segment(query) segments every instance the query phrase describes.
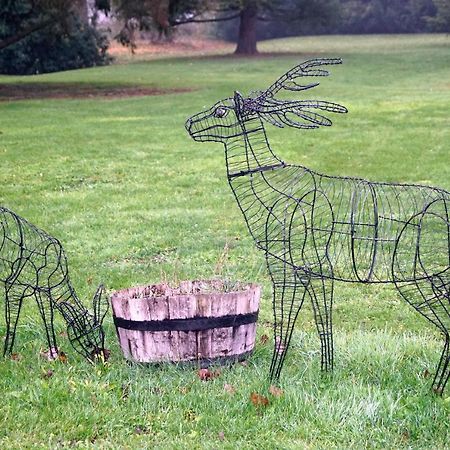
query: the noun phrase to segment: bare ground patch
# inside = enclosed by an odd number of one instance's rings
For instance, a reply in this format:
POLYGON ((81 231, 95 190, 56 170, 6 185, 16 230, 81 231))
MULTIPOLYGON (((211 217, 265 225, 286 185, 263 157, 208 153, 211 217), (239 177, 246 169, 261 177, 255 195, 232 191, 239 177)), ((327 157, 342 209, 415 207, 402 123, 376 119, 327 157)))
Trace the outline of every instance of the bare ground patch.
POLYGON ((136 86, 115 86, 107 85, 103 86, 74 83, 18 83, 16 84, 0 84, 0 101, 12 101, 34 99, 51 99, 83 98, 87 99, 92 98, 112 98, 110 99, 138 96, 149 96, 188 92, 193 89, 187 88, 165 89, 149 87, 136 86))
POLYGON ((134 54, 127 48, 113 40, 111 40, 108 52, 114 57, 117 63, 125 63, 129 62, 150 60, 165 57, 204 56, 222 54, 231 54, 234 50, 235 44, 219 40, 200 39, 180 37, 171 42, 167 42, 155 43, 148 40, 139 39, 137 42, 137 47, 134 54))

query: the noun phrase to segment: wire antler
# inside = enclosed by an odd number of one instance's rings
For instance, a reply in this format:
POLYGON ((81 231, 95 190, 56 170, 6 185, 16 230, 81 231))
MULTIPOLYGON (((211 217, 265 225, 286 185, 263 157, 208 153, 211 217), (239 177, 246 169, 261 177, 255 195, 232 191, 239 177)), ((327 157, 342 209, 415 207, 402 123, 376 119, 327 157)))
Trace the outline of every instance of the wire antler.
POLYGON ((247 99, 242 99, 244 106, 243 111, 247 110, 257 112, 261 118, 275 126, 282 128, 286 125, 292 127, 306 129, 317 128, 321 126, 330 126, 332 123, 330 119, 321 114, 314 111, 315 110, 336 113, 346 113, 348 109, 338 104, 325 101, 311 100, 295 101, 278 99, 274 97, 276 93, 283 89, 289 91, 301 91, 316 87, 319 83, 313 83, 305 85, 299 84, 298 78, 308 76, 328 76, 329 72, 319 67, 327 65, 334 65, 343 63, 340 58, 334 58, 332 59, 316 59, 303 62, 287 72, 275 81, 267 90, 255 93, 254 96, 247 99))
POLYGON ((262 93, 262 96, 267 97, 272 97, 281 90, 298 91, 309 89, 319 85, 318 82, 306 85, 302 85, 297 82, 297 79, 306 76, 329 76, 329 71, 322 69, 317 69, 317 67, 328 65, 342 64, 342 60, 339 58, 324 59, 315 59, 304 62, 296 66, 287 72, 273 83, 267 90, 262 93))
POLYGON ((282 128, 286 125, 293 127, 306 129, 311 128, 317 128, 320 126, 331 126, 331 120, 323 115, 312 110, 318 110, 335 113, 346 113, 347 109, 343 106, 335 103, 324 101, 314 100, 290 101, 278 100, 274 98, 266 98, 259 105, 259 111, 260 117, 275 126, 282 128), (300 119, 304 122, 299 122, 297 119, 300 119))

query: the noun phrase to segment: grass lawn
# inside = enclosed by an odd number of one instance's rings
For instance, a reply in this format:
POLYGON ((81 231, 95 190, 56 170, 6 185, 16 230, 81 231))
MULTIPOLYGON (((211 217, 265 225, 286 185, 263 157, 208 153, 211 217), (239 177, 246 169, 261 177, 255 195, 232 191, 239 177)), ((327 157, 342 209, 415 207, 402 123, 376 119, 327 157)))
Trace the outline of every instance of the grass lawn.
MULTIPOLYGON (((68 363, 43 361, 38 352, 47 345, 36 306, 30 303, 23 311, 15 345, 19 358, 0 361, 0 448, 109 448, 214 449, 449 448, 450 385, 441 399, 430 392, 432 378, 443 344, 442 338, 389 288, 337 284, 334 321, 336 355, 334 376, 320 376, 319 345, 309 305, 303 309, 279 385, 285 394, 279 397, 268 394, 271 344, 259 338, 271 332, 271 294, 262 254, 256 251, 226 181, 222 145, 194 143, 184 130, 184 119, 238 90, 243 93, 264 88, 297 63, 315 56, 343 57, 345 65, 332 68, 332 75, 307 95, 338 102, 349 108, 349 114, 335 119, 333 128, 314 131, 267 129, 273 149, 286 161, 302 164, 320 172, 361 177, 379 181, 413 182, 450 188, 450 37, 443 35, 296 38, 261 43, 260 49, 269 54, 250 59, 221 56, 164 58, 26 78, 0 76, 0 84, 36 83, 36 89, 66 86, 69 93, 77 84, 101 89, 124 88, 191 89, 187 92, 152 96, 39 99, 0 102, 0 202, 61 240, 65 248, 74 287, 87 306, 98 283, 104 282, 110 291, 139 284, 218 276, 259 282, 264 286, 256 351, 247 364, 223 368, 219 377, 207 382, 199 380, 195 368, 130 366, 122 359, 110 314, 106 320, 107 344, 113 355, 106 367, 93 367, 76 355, 64 334, 64 322, 58 317, 59 346, 68 354, 68 363), (253 391, 269 397, 269 406, 255 409, 249 398, 253 391)), ((4 336, 5 324, 1 320, 0 335, 4 336)))

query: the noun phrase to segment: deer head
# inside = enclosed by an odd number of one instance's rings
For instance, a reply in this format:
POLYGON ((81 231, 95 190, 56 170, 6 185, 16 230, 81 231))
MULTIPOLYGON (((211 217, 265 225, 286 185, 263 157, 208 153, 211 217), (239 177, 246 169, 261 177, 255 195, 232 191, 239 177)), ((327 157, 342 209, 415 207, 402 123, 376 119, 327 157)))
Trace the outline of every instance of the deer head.
POLYGON ((102 324, 105 317, 108 311, 109 303, 107 299, 102 299, 102 295, 104 291, 103 285, 99 285, 93 299, 93 315, 87 309, 81 309, 73 304, 66 302, 61 302, 59 307, 63 315, 67 322, 67 330, 69 339, 75 350, 90 361, 95 361, 96 357, 102 355, 104 348, 104 332, 102 324))
POLYGON ((339 104, 323 101, 303 100, 299 101, 278 99, 274 96, 280 91, 301 91, 311 89, 320 83, 315 83, 303 85, 299 83, 299 79, 308 76, 328 76, 329 72, 320 67, 327 65, 342 64, 341 59, 316 59, 301 63, 286 73, 277 80, 265 91, 257 92, 245 99, 237 90, 232 97, 218 102, 209 109, 199 113, 188 119, 185 126, 191 137, 197 141, 215 141, 224 143, 230 138, 245 135, 248 131, 247 123, 255 119, 260 119, 278 127, 290 126, 296 128, 309 129, 332 125, 331 120, 319 112, 346 113, 347 109, 339 104))

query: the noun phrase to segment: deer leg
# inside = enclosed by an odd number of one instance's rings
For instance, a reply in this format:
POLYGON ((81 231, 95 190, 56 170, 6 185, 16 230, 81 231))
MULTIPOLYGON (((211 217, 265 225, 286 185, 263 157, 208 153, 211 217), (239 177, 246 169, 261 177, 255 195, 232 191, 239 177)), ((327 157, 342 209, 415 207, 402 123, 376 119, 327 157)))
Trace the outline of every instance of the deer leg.
POLYGON ((445 344, 433 383, 433 390, 438 394, 442 395, 450 376, 450 347, 449 349, 450 339, 450 282, 448 270, 439 276, 432 277, 431 281, 434 297, 439 300, 434 305, 434 311, 437 317, 440 317, 440 322, 443 326, 441 329, 445 337, 445 344))
POLYGON ((26 296, 23 288, 17 290, 14 285, 6 285, 5 307, 6 330, 3 356, 11 354, 13 349, 18 321, 22 305, 23 298, 26 296))
POLYGON ((449 280, 441 276, 417 280, 410 282, 396 283, 396 286, 401 296, 417 311, 437 327, 445 337, 445 344, 433 383, 433 389, 437 394, 442 394, 449 378, 450 370, 449 364, 450 352, 449 348, 450 320, 449 280))
POLYGON ((447 333, 444 347, 438 367, 433 383, 433 389, 436 394, 442 395, 444 391, 446 385, 450 377, 450 359, 449 340, 449 336, 447 333))
POLYGON ((54 329, 54 310, 51 303, 50 297, 41 291, 35 292, 35 297, 44 326, 47 340, 49 348, 49 354, 51 358, 56 358, 58 354, 56 337, 54 329))
POLYGON ((315 322, 321 345, 321 369, 324 371, 330 371, 333 369, 334 359, 333 336, 332 331, 332 313, 333 291, 333 280, 327 280, 319 278, 312 278, 307 288, 312 304, 315 322))
POLYGON ((274 347, 270 371, 270 379, 279 379, 280 375, 292 336, 296 320, 303 304, 306 293, 306 288, 299 277, 290 275, 289 279, 286 275, 286 270, 284 270, 283 278, 274 280, 273 283, 273 300, 274 322, 274 347))

